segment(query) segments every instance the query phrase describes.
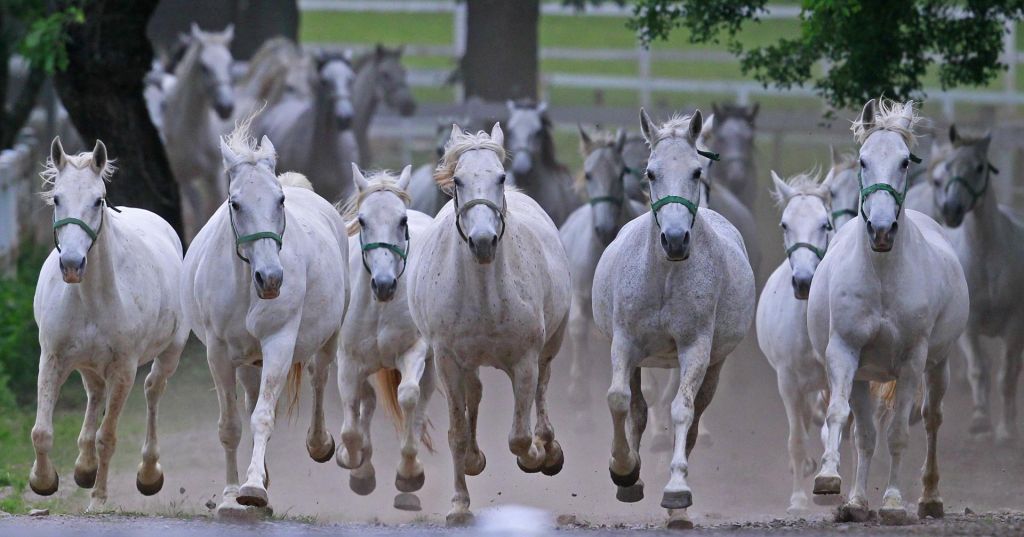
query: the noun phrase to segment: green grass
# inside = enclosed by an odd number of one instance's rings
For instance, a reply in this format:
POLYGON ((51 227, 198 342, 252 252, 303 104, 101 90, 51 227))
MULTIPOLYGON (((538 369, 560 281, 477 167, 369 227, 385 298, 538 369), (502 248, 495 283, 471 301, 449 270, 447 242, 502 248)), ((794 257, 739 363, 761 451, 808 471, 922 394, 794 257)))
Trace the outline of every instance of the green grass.
MULTIPOLYGON (((56 501, 46 501, 29 505, 23 498, 23 494, 28 488, 28 478, 35 455, 31 440, 31 430, 34 423, 34 412, 30 409, 15 408, 0 415, 0 487, 9 486, 13 487, 13 493, 0 501, 0 510, 15 514, 22 514, 34 507, 46 507, 57 509, 60 504, 56 501)), ((81 416, 76 412, 59 412, 54 418, 54 443, 50 455, 59 472, 65 472, 73 466, 77 453, 76 441, 80 426, 81 416)), ((61 487, 76 486, 72 483, 61 483, 61 487)))

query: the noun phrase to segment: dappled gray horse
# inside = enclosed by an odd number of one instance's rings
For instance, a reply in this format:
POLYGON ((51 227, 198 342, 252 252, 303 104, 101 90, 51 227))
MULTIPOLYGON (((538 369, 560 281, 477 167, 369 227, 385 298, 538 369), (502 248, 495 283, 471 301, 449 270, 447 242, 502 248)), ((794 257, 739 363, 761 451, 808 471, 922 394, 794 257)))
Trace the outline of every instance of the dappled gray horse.
POLYGON ((353 66, 356 76, 353 86, 353 102, 355 109, 353 128, 359 153, 359 164, 364 167, 369 166, 373 160, 369 142, 369 128, 381 102, 403 116, 410 116, 415 112, 416 104, 414 97, 408 85, 406 71, 401 62, 404 47, 390 49, 378 44, 373 50, 353 60, 353 66))
POLYGON ((581 204, 581 199, 573 192, 571 176, 567 168, 557 161, 551 122, 546 112, 546 103, 516 103, 508 101, 509 120, 506 146, 512 157, 509 179, 511 184, 536 200, 552 219, 556 226, 560 226, 572 211, 581 204))

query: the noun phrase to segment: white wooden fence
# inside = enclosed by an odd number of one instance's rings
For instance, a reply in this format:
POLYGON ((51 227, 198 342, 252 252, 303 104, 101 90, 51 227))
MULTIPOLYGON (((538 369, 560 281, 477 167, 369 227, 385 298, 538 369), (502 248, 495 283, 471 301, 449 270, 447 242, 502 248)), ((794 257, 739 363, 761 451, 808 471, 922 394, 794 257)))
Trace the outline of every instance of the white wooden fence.
POLYGON ((15 268, 22 230, 19 214, 19 206, 33 183, 25 178, 31 175, 36 166, 34 149, 36 144, 30 130, 25 129, 14 147, 0 152, 0 275, 10 275, 15 268))

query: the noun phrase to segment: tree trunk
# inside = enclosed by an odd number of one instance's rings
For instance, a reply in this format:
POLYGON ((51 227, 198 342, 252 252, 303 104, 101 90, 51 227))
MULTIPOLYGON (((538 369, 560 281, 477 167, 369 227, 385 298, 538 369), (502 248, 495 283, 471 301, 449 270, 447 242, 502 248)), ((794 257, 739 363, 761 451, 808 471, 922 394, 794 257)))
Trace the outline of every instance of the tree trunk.
MULTIPOLYGON (((85 23, 68 27, 69 39, 67 47, 69 62, 67 69, 54 76, 58 93, 75 127, 87 145, 83 150, 91 150, 95 139, 103 140, 119 169, 108 188, 111 203, 148 209, 163 217, 181 236, 182 226, 178 187, 171 172, 161 140, 149 117, 143 98, 143 79, 150 66, 153 52, 145 34, 146 25, 158 0, 92 0, 84 4, 85 23)), ((74 0, 61 0, 66 4, 79 4, 74 0)))
POLYGON ((462 59, 461 69, 466 97, 478 97, 488 101, 503 101, 508 99, 537 98, 538 78, 538 44, 539 0, 467 0, 467 40, 465 54, 462 59))

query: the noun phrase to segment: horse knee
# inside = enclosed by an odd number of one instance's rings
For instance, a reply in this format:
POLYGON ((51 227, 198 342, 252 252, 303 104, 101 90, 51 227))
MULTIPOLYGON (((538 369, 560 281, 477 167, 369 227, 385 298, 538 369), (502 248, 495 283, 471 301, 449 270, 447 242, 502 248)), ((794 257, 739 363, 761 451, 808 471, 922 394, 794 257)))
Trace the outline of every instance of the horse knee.
POLYGON ((411 420, 411 416, 408 416, 414 409, 420 398, 420 391, 419 386, 412 384, 400 385, 398 389, 398 398, 399 404, 406 413, 407 414, 406 418, 411 420))
POLYGON ((33 446, 40 451, 48 451, 52 448, 53 438, 53 433, 52 429, 37 425, 32 428, 31 435, 33 446))
POLYGON ((97 439, 96 443, 97 447, 97 452, 102 460, 109 460, 113 454, 116 447, 116 435, 109 433, 101 433, 97 439))
POLYGON ((624 414, 628 412, 631 398, 627 390, 619 389, 612 387, 608 392, 607 398, 609 407, 612 412, 616 414, 624 414))

